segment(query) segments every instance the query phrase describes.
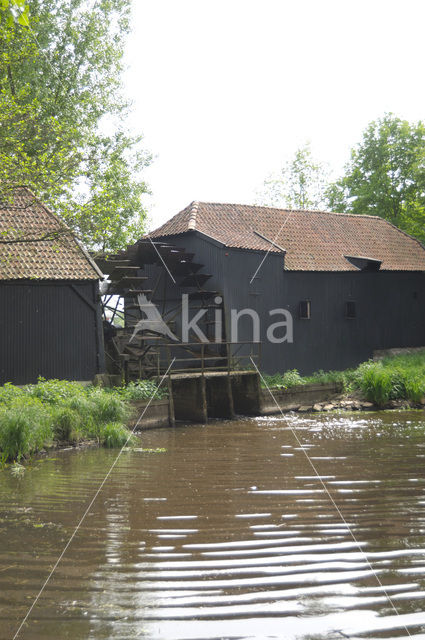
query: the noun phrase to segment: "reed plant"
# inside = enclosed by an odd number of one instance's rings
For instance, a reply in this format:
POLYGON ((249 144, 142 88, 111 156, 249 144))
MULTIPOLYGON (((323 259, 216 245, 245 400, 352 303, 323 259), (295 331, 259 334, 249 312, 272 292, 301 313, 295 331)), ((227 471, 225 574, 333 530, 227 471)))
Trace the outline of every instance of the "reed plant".
POLYGON ((52 443, 53 439, 53 426, 51 416, 42 403, 34 399, 24 397, 19 400, 15 399, 10 405, 0 409, 0 449, 2 462, 9 460, 18 460, 52 443))
POLYGON ((52 445, 64 443, 76 443, 82 440, 93 440, 107 447, 119 447, 127 442, 130 432, 126 425, 133 411, 130 400, 135 396, 152 395, 156 388, 154 383, 134 385, 128 389, 105 389, 62 380, 48 380, 40 379, 38 383, 21 387, 7 384, 0 388, 0 464, 13 461, 18 461, 52 445))
POLYGON ((356 368, 343 371, 320 371, 310 376, 301 377, 297 370, 290 370, 283 374, 277 374, 270 376, 264 375, 265 382, 268 386, 278 388, 288 388, 295 385, 310 383, 340 382, 345 392, 359 392, 364 398, 380 407, 384 407, 392 400, 405 400, 415 404, 423 402, 425 398, 425 349, 412 352, 407 352, 400 355, 389 356, 377 361, 371 360, 362 363, 356 368))

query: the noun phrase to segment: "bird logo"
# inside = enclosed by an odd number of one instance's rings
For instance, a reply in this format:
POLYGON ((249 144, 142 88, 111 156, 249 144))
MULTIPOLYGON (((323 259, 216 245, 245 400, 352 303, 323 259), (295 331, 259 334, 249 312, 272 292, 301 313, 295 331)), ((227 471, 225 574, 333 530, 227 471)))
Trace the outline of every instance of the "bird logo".
POLYGON ((148 301, 144 294, 138 294, 137 298, 138 304, 142 313, 145 314, 146 318, 140 319, 134 327, 133 333, 129 341, 130 344, 137 334, 139 332, 145 330, 149 331, 168 337, 174 341, 179 341, 178 337, 172 332, 163 319, 157 308, 152 302, 148 301))

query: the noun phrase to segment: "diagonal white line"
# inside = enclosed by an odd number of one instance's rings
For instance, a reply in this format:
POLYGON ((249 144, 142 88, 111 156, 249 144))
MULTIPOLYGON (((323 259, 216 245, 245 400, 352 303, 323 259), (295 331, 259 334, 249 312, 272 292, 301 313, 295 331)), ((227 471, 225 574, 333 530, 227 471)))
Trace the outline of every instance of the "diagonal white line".
MULTIPOLYGON (((393 610, 399 617, 401 615, 395 606, 390 595, 386 590, 374 568, 368 558, 366 553, 355 536, 332 495, 305 449, 305 445, 301 442, 296 432, 292 427, 290 423, 287 423, 294 437, 314 472, 337 513, 346 527, 368 566, 372 572, 393 610)), ((252 357, 250 355, 250 359, 255 369, 260 377, 278 409, 283 417, 285 416, 280 406, 252 357)), ((412 636, 406 626, 402 625, 410 638, 412 636)))
MULTIPOLYGON (((255 277, 256 277, 262 266, 269 254, 271 250, 271 248, 269 248, 265 255, 260 263, 260 264, 252 277, 250 281, 251 285, 253 281, 255 277)), ((291 216, 293 212, 294 211, 290 211, 288 215, 284 221, 276 235, 273 239, 273 243, 275 243, 281 232, 291 216)))
POLYGON ((268 257, 270 250, 271 249, 269 249, 263 258, 252 277, 249 283, 251 285, 254 279, 257 275, 267 257, 268 257))
POLYGON ((148 236, 151 243, 159 257, 166 270, 168 273, 174 284, 176 284, 176 281, 170 271, 164 260, 154 243, 150 237, 151 236, 148 236))
POLYGON ((116 465, 124 450, 150 405, 169 372, 176 358, 174 358, 164 374, 158 386, 150 398, 146 406, 135 424, 126 441, 117 455, 107 473, 98 488, 77 525, 47 577, 18 628, 12 640, 16 640, 20 633, 24 625, 45 589, 50 580, 76 535, 85 519, 116 465))

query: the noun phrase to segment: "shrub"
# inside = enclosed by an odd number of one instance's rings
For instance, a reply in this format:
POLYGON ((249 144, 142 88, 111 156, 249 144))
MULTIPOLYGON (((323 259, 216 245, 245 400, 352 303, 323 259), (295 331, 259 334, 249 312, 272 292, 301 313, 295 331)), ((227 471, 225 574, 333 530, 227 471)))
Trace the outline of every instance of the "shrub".
POLYGON ((278 373, 273 375, 264 375, 263 377, 265 381, 269 387, 280 388, 287 388, 298 385, 305 384, 306 381, 302 378, 297 370, 294 369, 286 371, 283 375, 278 373))
POLYGON ((6 383, 3 387, 0 387, 0 405, 8 405, 14 400, 19 397, 24 398, 26 394, 24 389, 15 386, 10 383, 6 383))
POLYGON ((56 405, 61 403, 67 399, 77 395, 83 394, 86 392, 86 388, 79 383, 65 380, 58 380, 54 379, 50 380, 46 380, 40 377, 38 383, 35 385, 28 385, 25 388, 32 397, 37 397, 45 403, 56 405))
POLYGON ((114 391, 127 400, 149 400, 153 395, 157 399, 161 399, 168 396, 168 392, 167 388, 162 386, 160 387, 152 380, 139 380, 136 382, 130 382, 127 386, 114 388, 114 391))

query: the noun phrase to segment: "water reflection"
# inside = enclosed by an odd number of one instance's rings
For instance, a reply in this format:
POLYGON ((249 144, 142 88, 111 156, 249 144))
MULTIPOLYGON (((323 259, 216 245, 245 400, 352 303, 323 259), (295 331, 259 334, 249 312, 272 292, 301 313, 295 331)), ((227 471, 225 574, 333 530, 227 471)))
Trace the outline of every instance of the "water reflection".
MULTIPOLYGON (((425 425, 422 413, 344 414, 247 420, 144 433, 143 448, 166 448, 166 453, 125 452, 76 537, 21 635, 35 640, 52 638, 95 639, 277 638, 300 639, 408 637, 425 638, 425 469, 425 425), (345 519, 341 520, 321 482, 332 495, 345 519), (319 479, 313 472, 304 452, 313 460, 319 479), (301 447, 291 431, 296 430, 301 447)), ((0 473, 0 639, 11 637, 117 453, 103 450, 57 453, 53 459, 36 462, 31 470, 18 478, 7 472, 0 473)))

